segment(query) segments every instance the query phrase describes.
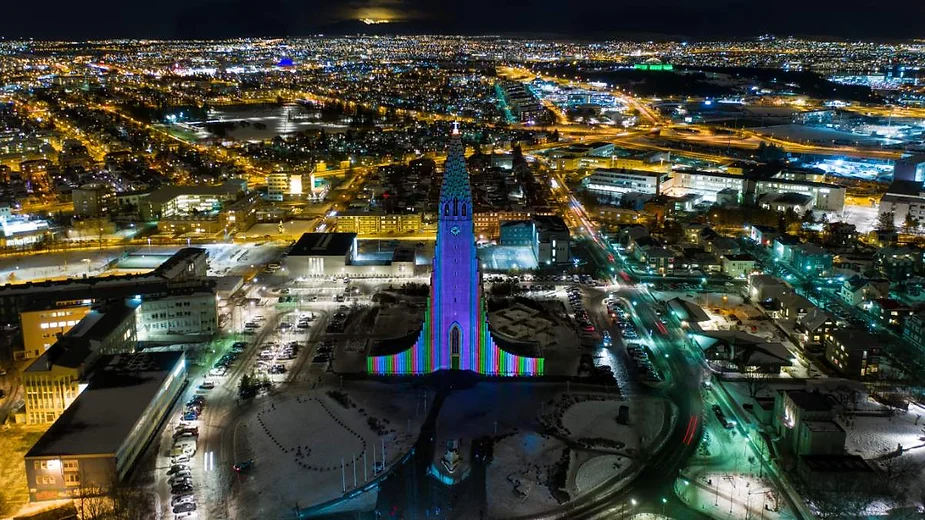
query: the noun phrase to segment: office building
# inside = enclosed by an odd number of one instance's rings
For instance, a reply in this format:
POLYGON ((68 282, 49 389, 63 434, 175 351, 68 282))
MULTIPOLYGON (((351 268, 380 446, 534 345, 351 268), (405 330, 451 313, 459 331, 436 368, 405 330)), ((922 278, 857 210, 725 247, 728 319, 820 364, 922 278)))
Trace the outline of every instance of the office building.
POLYGON ((601 168, 596 170, 588 177, 581 181, 587 190, 596 195, 616 197, 626 193, 638 193, 655 195, 671 187, 672 178, 668 173, 651 171, 618 169, 619 168, 601 168))
POLYGON ((22 359, 32 359, 38 357, 86 316, 92 310, 89 301, 81 301, 77 302, 56 302, 52 304, 39 304, 36 309, 24 311, 20 314, 20 325, 23 341, 23 347, 22 359))
POLYGON ((336 215, 336 228, 339 233, 354 233, 361 237, 380 237, 384 235, 394 235, 416 233, 420 231, 423 225, 421 214, 417 213, 388 213, 381 209, 349 209, 336 215))
POLYGON ((570 232, 563 219, 557 216, 535 216, 532 221, 533 229, 532 246, 538 265, 558 265, 571 263, 570 250, 570 232))
POLYGON ((149 441, 157 431, 186 383, 185 358, 183 352, 159 352, 106 356, 100 359, 91 382, 27 453, 24 459, 30 501, 39 501, 72 498, 79 489, 109 489, 128 474, 149 441))
POLYGON ((136 300, 138 306, 135 311, 138 341, 162 342, 166 341, 179 342, 206 341, 219 332, 216 294, 214 290, 207 288, 194 288, 189 290, 178 290, 167 296, 142 296, 136 300))
POLYGON ((267 196, 268 200, 274 201, 295 200, 301 200, 312 197, 314 191, 315 179, 314 173, 278 172, 274 172, 267 175, 266 179, 268 187, 267 196))
POLYGON ((130 352, 134 351, 137 341, 134 307, 124 304, 114 304, 105 308, 91 311, 76 325, 31 363, 23 372, 24 403, 27 424, 40 424, 54 422, 78 395, 80 386, 96 359, 103 355, 130 352))

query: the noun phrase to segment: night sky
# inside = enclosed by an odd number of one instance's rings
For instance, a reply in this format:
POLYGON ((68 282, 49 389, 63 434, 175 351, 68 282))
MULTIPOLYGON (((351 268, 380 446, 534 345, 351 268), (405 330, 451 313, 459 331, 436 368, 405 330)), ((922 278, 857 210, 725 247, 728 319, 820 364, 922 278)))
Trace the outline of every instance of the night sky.
POLYGON ((925 38, 925 0, 895 0, 888 2, 853 0, 428 0, 47 0, 40 2, 6 2, 0 20, 0 35, 7 38, 82 39, 114 37, 187 38, 216 38, 246 36, 303 36, 323 31, 329 34, 356 32, 358 25, 344 22, 364 17, 401 20, 405 23, 390 26, 392 31, 470 34, 515 34, 558 35, 592 39, 615 37, 707 39, 765 34, 890 39, 925 38))

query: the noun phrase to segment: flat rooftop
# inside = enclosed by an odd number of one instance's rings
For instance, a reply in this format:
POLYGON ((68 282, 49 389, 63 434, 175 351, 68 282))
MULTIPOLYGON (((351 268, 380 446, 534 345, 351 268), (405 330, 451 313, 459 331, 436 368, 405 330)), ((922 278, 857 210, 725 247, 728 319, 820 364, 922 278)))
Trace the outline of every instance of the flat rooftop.
POLYGON ((115 454, 123 444, 148 407, 170 378, 176 377, 178 369, 182 369, 184 356, 181 351, 111 355, 101 357, 89 386, 55 422, 27 453, 25 458, 35 458, 74 455, 94 455, 115 454))
POLYGON ((304 233, 289 252, 289 256, 343 256, 347 254, 355 244, 357 233, 304 233))
POLYGON ((824 412, 832 410, 834 406, 833 400, 829 395, 817 392, 810 392, 802 390, 792 390, 786 392, 787 396, 800 408, 804 410, 824 412))

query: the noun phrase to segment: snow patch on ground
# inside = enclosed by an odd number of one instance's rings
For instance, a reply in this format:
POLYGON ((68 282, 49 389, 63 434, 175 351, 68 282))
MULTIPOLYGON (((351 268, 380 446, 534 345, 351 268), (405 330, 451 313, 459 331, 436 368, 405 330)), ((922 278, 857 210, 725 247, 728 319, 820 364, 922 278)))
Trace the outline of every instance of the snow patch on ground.
POLYGON ((246 416, 239 429, 243 442, 236 449, 240 458, 255 458, 255 468, 243 482, 246 495, 260 495, 252 500, 241 500, 245 507, 255 509, 241 512, 243 518, 277 518, 291 513, 294 503, 303 508, 342 497, 344 481, 348 494, 375 477, 373 462, 381 463, 384 450, 387 466, 397 462, 412 446, 432 400, 432 395, 425 400, 420 392, 406 385, 389 385, 372 382, 345 383, 333 396, 330 388, 301 391, 297 394, 274 396, 263 402, 246 416), (354 468, 357 473, 354 487, 354 468))
POLYGON ((586 443, 592 447, 606 449, 623 450, 627 453, 637 453, 641 446, 648 449, 665 425, 666 415, 670 417, 670 411, 665 408, 672 405, 662 398, 642 398, 631 401, 613 400, 591 400, 576 403, 566 409, 562 418, 562 424, 570 438, 581 443, 586 443), (627 425, 617 424, 617 418, 620 407, 625 405, 629 407, 629 420, 627 425), (605 439, 610 442, 603 444, 598 439, 605 439))
POLYGON ((575 478, 575 488, 578 493, 585 493, 593 489, 604 482, 617 475, 628 471, 632 461, 628 458, 616 455, 602 455, 591 459, 584 463, 579 469, 575 478))
POLYGON ((925 444, 923 429, 925 425, 925 418, 916 418, 924 414, 922 409, 911 405, 908 412, 901 412, 897 415, 892 417, 874 416, 850 416, 840 421, 847 433, 846 446, 847 453, 857 454, 865 458, 876 458, 897 450, 898 445, 902 445, 905 450, 925 444))
POLYGON ((566 447, 565 443, 552 437, 532 432, 524 432, 503 438, 494 445, 494 459, 488 467, 486 482, 489 515, 494 518, 503 518, 533 515, 555 507, 558 503, 550 492, 547 484, 551 467, 560 458, 562 451, 566 447))

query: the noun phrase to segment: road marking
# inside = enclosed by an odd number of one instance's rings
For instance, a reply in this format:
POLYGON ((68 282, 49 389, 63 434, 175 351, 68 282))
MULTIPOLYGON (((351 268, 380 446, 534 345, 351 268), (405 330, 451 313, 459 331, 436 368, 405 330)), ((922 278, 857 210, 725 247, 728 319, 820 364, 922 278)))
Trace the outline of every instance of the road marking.
POLYGON ((205 453, 204 460, 204 471, 210 471, 214 470, 214 454, 211 450, 205 453))

